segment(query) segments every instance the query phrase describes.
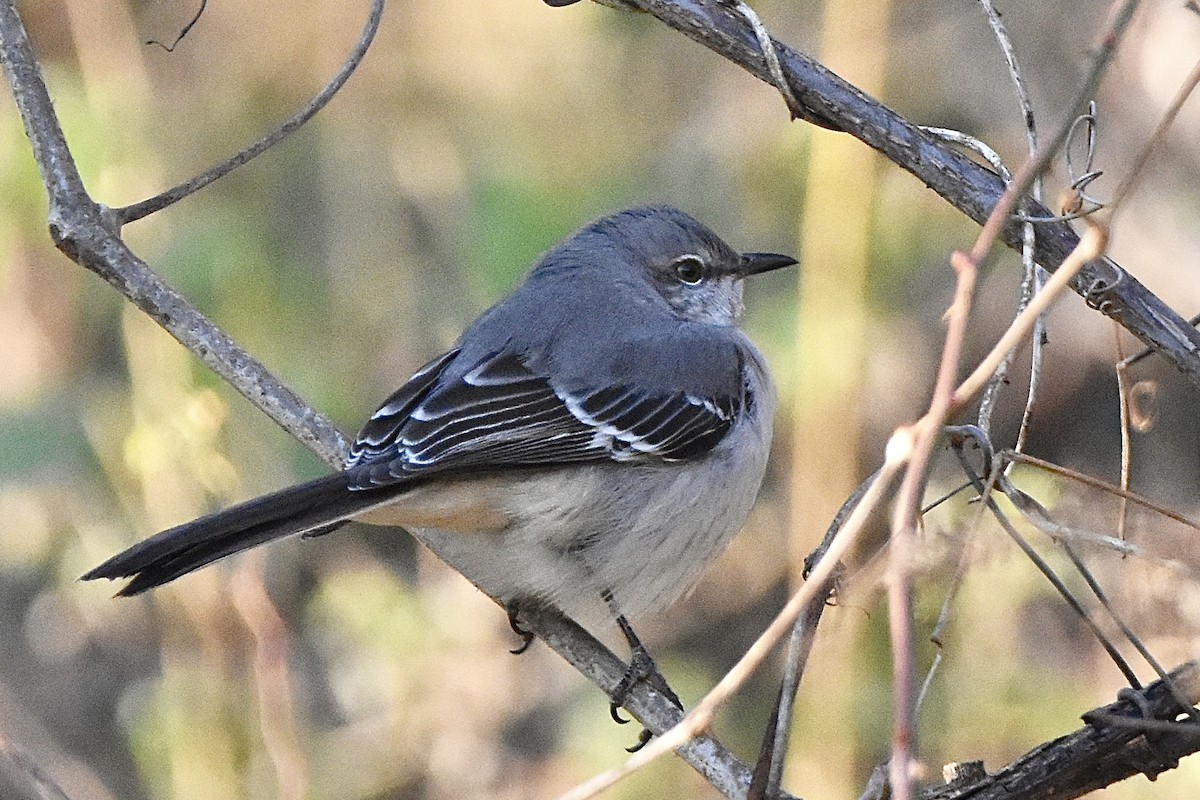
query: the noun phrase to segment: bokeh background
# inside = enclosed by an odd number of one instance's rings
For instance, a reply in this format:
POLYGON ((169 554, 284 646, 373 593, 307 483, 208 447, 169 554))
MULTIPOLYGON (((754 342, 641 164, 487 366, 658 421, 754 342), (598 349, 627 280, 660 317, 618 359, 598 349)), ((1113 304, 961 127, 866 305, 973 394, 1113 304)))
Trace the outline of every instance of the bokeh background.
MULTIPOLYGON (((773 363, 782 398, 771 470, 750 525, 689 599, 638 625, 682 697, 693 704, 769 622, 843 497, 879 463, 886 436, 926 402, 952 281, 946 254, 969 244, 977 230, 919 183, 851 139, 790 122, 774 91, 649 18, 584 3, 556 10, 534 0, 393 0, 368 59, 334 103, 289 141, 196 196, 126 229, 135 251, 345 431, 515 283, 539 252, 595 215, 640 202, 671 202, 705 220, 737 247, 798 253, 802 271, 764 276, 749 287, 747 327, 773 363)), ((610 722, 603 696, 541 645, 517 659, 503 613, 400 532, 353 528, 315 542, 283 542, 135 600, 111 600, 112 586, 79 583, 76 576, 137 539, 220 506, 320 473, 324 467, 105 285, 51 248, 43 193, 11 99, 0 108, 0 733, 77 800, 548 797, 621 760, 637 731, 610 722)), ((20 3, 73 149, 93 196, 114 207, 141 199, 210 165, 292 112, 332 75, 358 35, 366 4, 220 0, 171 54, 145 40, 172 40, 196 4, 142 0, 32 0, 20 3)), ((962 498, 931 513, 923 532, 916 608, 922 668, 934 657, 928 636, 965 540, 976 542, 944 641, 945 662, 922 712, 920 753, 934 780, 942 761, 983 758, 991 769, 1078 725, 1078 713, 1113 698, 1121 679, 1090 636, 992 524, 970 535, 975 509, 962 498)), ((977 5, 955 0, 775 1, 757 5, 769 28, 918 122, 957 128, 988 141, 1015 167, 1025 140, 1002 58, 977 5)), ((802 687, 788 787, 810 798, 853 798, 888 747, 890 662, 876 564, 854 582, 827 616, 802 687)), ((1114 360, 1137 347, 1072 296, 1051 313, 1046 369, 1029 439, 1030 452, 1112 482, 1119 476, 1120 445, 1114 360)), ((1185 111, 1115 225, 1111 255, 1187 317, 1199 308, 1200 103, 1185 111)), ((1127 170, 1200 50, 1200 18, 1175 1, 1144 4, 1100 93, 1099 196, 1127 170)), ((1137 512, 1128 530, 1147 555, 1123 560, 1091 548, 1092 563, 1130 621, 1167 665, 1194 656, 1197 622, 1195 531, 1137 512)), ((1003 4, 1044 131, 1060 122, 1108 3, 1003 4)), ((1151 428, 1133 436, 1133 488, 1197 519, 1196 388, 1151 358, 1134 372, 1157 390, 1151 428)), ((1025 467, 1016 478, 1065 522, 1111 535, 1118 507, 1102 493, 1025 467)), ((1018 259, 1003 252, 983 275, 967 358, 983 354, 1013 313, 1018 259)), ((779 669, 772 663, 720 717, 716 732, 748 758, 756 751, 779 669)), ((606 797, 712 797, 716 793, 682 763, 668 758, 610 791, 606 797)), ((1195 796, 1200 769, 1191 762, 1152 783, 1139 778, 1106 792, 1112 799, 1195 796)), ((1023 400, 1022 356, 996 416, 997 443, 1010 444, 1023 400)), ((929 492, 932 497, 960 483, 944 453, 929 492)), ((23 774, 8 770, 3 797, 32 797, 23 774)), ((1048 192, 1062 188, 1061 159, 1048 192)))

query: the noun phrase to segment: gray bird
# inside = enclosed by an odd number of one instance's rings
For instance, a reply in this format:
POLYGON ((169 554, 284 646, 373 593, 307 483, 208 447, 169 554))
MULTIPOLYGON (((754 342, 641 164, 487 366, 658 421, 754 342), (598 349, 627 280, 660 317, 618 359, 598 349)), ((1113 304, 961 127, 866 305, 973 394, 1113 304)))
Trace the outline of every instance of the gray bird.
POLYGON ((611 610, 631 638, 623 618, 664 607, 693 583, 745 522, 763 478, 772 430, 775 394, 764 359, 736 324, 742 312, 742 279, 797 262, 788 256, 765 253, 739 254, 694 218, 671 207, 629 209, 594 221, 543 255, 520 287, 473 323, 453 349, 423 367, 373 414, 356 437, 345 471, 284 489, 162 532, 100 564, 83 578, 132 578, 118 594, 136 595, 234 553, 292 534, 322 535, 352 520, 410 528, 435 551, 515 612, 523 602, 548 602, 589 625, 611 610))

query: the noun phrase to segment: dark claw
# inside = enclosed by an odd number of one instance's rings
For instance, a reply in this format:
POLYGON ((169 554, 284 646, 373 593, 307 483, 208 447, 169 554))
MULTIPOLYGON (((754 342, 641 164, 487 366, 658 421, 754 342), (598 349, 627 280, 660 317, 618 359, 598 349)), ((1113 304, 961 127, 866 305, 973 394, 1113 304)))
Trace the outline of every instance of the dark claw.
POLYGON ((622 717, 619 712, 620 704, 616 701, 612 701, 610 704, 610 716, 617 724, 628 724, 631 720, 628 718, 622 717))
POLYGON ((654 734, 648 729, 643 729, 636 744, 624 749, 630 753, 636 753, 648 744, 653 737, 654 734))
POLYGON ((520 655, 527 651, 536 635, 532 632, 520 625, 518 618, 519 609, 516 600, 511 600, 506 605, 506 611, 509 624, 512 631, 523 640, 517 648, 510 650, 513 655, 520 655))

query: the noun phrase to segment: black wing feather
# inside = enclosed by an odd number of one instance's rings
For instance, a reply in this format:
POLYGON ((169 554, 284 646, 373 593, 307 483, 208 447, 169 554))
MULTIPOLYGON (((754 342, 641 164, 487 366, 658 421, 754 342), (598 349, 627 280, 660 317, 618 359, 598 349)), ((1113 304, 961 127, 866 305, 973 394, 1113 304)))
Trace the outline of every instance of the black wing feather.
POLYGON ((459 349, 453 349, 428 363, 414 374, 409 380, 389 397, 362 427, 350 449, 347 465, 348 469, 388 451, 394 445, 396 436, 412 412, 437 382, 443 372, 459 353, 459 349))
POLYGON ((465 372, 454 369, 455 350, 425 366, 370 419, 351 449, 351 488, 368 489, 445 471, 473 471, 609 460, 678 460, 699 456, 719 443, 749 399, 745 396, 702 398, 682 393, 654 393, 629 386, 608 386, 585 392, 569 392, 533 371, 512 351, 496 352, 465 372))

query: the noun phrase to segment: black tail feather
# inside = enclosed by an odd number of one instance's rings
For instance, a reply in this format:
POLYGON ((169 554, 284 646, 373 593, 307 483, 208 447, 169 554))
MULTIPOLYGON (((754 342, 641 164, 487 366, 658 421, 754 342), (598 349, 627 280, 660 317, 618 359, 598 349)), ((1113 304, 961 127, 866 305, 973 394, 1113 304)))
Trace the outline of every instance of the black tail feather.
POLYGON ((84 575, 83 580, 133 578, 118 592, 118 596, 131 596, 163 584, 222 558, 285 536, 319 530, 324 533, 342 525, 352 516, 385 499, 378 492, 350 490, 346 474, 337 473, 279 491, 161 532, 125 550, 84 575))

